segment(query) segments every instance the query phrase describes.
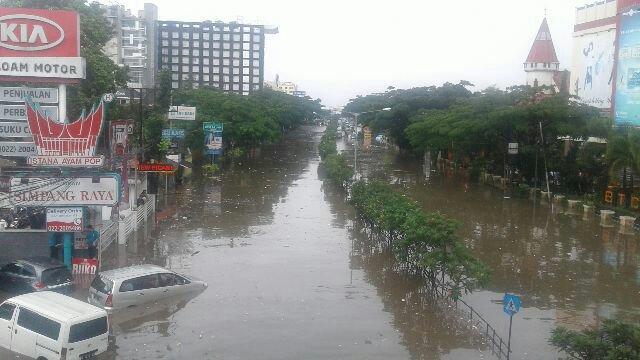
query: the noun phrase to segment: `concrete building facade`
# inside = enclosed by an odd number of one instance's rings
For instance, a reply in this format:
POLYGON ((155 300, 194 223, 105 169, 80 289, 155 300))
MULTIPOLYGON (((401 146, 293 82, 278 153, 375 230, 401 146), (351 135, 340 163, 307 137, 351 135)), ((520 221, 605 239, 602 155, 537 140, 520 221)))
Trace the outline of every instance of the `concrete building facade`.
POLYGON ((104 46, 104 52, 118 65, 128 67, 129 81, 128 86, 136 88, 151 88, 155 85, 156 53, 156 23, 158 16, 158 9, 156 5, 145 2, 143 10, 139 11, 137 15, 120 5, 113 5, 105 7, 107 17, 113 26, 115 36, 104 46))
POLYGON ((157 54, 157 70, 167 70, 171 72, 172 87, 177 88, 185 86, 201 87, 205 86, 246 95, 262 88, 264 79, 264 62, 265 34, 277 34, 277 28, 250 24, 214 22, 207 21, 203 22, 158 21, 156 34, 157 54))

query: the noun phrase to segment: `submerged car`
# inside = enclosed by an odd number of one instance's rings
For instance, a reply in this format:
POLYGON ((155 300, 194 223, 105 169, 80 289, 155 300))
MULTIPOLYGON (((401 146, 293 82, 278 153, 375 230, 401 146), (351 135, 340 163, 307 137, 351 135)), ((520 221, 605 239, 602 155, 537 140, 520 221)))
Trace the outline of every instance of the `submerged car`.
POLYGON ((0 268, 0 289, 9 293, 22 294, 40 291, 53 291, 66 294, 71 293, 74 289, 72 274, 66 266, 60 261, 46 257, 32 257, 11 262, 0 268))
POLYGON ((173 296, 185 294, 190 292, 201 291, 207 288, 207 284, 203 281, 179 274, 155 265, 146 264, 121 268, 98 273, 93 281, 89 290, 88 302, 94 305, 99 306, 110 312, 115 309, 122 309, 160 300, 173 296))

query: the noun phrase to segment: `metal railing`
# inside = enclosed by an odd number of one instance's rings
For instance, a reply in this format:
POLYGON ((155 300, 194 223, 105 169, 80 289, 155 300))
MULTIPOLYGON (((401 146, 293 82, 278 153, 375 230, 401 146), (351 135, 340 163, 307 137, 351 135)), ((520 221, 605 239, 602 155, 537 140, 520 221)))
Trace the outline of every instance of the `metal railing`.
MULTIPOLYGON (((466 322, 471 329, 476 331, 487 343, 491 348, 492 354, 496 356, 500 359, 504 358, 509 359, 510 355, 507 343, 502 338, 496 331, 494 327, 479 313, 470 305, 463 300, 454 298, 449 295, 451 289, 436 279, 436 285, 433 289, 436 294, 448 305, 455 308, 461 315, 461 319, 466 319, 466 322)), ((433 288, 433 283, 429 285, 433 288)))

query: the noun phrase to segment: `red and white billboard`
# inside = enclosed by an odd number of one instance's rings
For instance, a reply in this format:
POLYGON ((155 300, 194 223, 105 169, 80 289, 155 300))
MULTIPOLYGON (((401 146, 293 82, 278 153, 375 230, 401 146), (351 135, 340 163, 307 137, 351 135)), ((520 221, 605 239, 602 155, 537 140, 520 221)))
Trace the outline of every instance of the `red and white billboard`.
POLYGON ((50 232, 79 232, 83 230, 83 209, 80 207, 62 207, 60 208, 47 208, 46 217, 46 229, 50 232))
POLYGON ((80 24, 78 12, 63 10, 50 10, 19 8, 0 8, 0 77, 28 77, 70 79, 80 79, 85 77, 85 61, 80 56, 80 24))

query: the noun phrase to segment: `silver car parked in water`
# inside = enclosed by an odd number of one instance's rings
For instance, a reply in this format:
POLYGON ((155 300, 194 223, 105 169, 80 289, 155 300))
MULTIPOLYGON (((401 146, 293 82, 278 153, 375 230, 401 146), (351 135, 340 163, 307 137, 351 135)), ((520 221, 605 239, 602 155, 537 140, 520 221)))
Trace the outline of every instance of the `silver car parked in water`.
POLYGON ((203 281, 182 275, 155 265, 139 265, 111 270, 99 273, 93 281, 89 290, 88 303, 104 308, 109 312, 115 309, 121 309, 159 300, 170 297, 196 291, 202 291, 207 288, 207 284, 203 281))

